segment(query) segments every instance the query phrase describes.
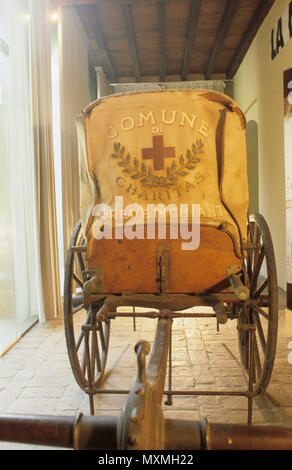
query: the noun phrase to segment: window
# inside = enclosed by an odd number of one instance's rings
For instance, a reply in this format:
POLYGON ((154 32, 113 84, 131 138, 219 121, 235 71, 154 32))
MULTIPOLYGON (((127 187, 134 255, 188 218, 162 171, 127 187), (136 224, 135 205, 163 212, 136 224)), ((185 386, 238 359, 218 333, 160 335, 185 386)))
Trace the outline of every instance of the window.
POLYGON ((29 7, 29 0, 15 0, 8 2, 4 0, 0 0, 0 355, 29 327, 38 319, 41 306, 41 283, 39 266, 38 243, 38 235, 36 217, 35 179, 31 106, 30 30, 29 7))

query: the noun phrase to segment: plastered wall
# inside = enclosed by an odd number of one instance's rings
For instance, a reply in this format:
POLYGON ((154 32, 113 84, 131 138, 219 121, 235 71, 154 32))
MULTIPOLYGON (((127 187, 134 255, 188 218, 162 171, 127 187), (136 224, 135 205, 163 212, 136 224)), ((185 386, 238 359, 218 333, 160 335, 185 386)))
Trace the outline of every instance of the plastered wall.
MULTIPOLYGON (((273 239, 277 262, 279 286, 286 290, 286 218, 285 169, 284 134, 284 112, 283 75, 284 71, 292 67, 292 37, 287 41, 284 47, 280 47, 277 55, 272 61, 271 54, 271 33, 274 28, 274 39, 277 39, 277 28, 278 20, 288 8, 290 0, 277 0, 253 42, 234 79, 234 97, 238 104, 246 115, 247 121, 255 120, 258 125, 258 137, 257 141, 258 149, 258 200, 259 210, 267 220, 273 239)), ((256 181, 251 182, 255 185, 256 181)))

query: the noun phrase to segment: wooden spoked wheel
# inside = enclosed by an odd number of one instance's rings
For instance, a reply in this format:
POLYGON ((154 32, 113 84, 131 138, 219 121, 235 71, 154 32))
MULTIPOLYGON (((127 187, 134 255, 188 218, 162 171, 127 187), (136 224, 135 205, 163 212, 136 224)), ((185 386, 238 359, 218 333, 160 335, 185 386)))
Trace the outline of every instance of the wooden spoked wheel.
POLYGON ((85 253, 82 248, 84 244, 84 238, 81 232, 81 223, 78 222, 72 234, 66 260, 64 290, 64 321, 66 341, 69 359, 74 376, 79 386, 86 392, 93 396, 95 390, 100 386, 104 375, 108 352, 110 333, 110 320, 100 321, 97 318, 97 314, 103 303, 95 304, 91 304, 87 309, 83 303, 83 286, 87 279, 85 253))
POLYGON ((276 265, 272 241, 269 229, 263 216, 259 214, 254 214, 249 217, 248 230, 248 244, 249 248, 246 260, 246 270, 249 281, 250 295, 250 302, 241 309, 238 320, 238 326, 239 344, 241 359, 244 366, 248 373, 252 372, 254 380, 254 392, 258 394, 265 391, 269 383, 273 368, 276 350, 278 325, 278 289, 276 265), (255 339, 253 348, 251 348, 251 330, 248 329, 250 325, 255 325, 255 339), (251 351, 253 351, 253 361, 251 361, 251 351), (250 369, 250 364, 254 364, 253 370, 250 369))

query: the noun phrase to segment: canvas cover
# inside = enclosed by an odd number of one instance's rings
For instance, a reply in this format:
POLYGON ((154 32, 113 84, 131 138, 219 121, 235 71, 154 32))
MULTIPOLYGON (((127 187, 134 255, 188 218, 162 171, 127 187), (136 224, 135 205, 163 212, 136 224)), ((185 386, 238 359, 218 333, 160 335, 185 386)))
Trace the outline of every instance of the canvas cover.
POLYGON ((138 203, 144 207, 147 215, 147 204, 189 204, 191 214, 191 204, 200 204, 201 225, 224 228, 233 238, 236 252, 241 255, 242 243, 246 242, 247 218, 249 201, 248 192, 245 132, 245 118, 234 101, 220 92, 201 90, 170 90, 129 93, 105 97, 89 105, 77 119, 79 150, 82 224, 88 239, 89 248, 93 242, 91 210, 95 204, 105 203, 114 209, 115 196, 124 196, 124 205, 138 203))

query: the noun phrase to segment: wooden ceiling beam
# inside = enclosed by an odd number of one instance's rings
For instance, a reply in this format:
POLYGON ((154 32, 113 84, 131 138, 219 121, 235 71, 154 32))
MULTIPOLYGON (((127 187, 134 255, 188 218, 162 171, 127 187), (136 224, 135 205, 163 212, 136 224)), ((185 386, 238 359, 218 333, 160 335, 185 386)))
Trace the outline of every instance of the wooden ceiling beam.
POLYGON ((79 17, 85 33, 87 37, 88 41, 94 41, 100 55, 102 59, 102 64, 96 63, 96 65, 102 65, 105 74, 110 81, 115 82, 117 81, 117 76, 108 51, 102 29, 99 19, 99 13, 97 5, 75 5, 74 8, 79 17))
POLYGON ((197 30, 197 26, 200 14, 201 5, 203 0, 192 0, 191 7, 190 17, 188 26, 187 37, 185 46, 183 62, 182 71, 182 80, 187 80, 188 73, 189 73, 191 57, 193 49, 193 45, 195 40, 197 30))
POLYGON ((158 19, 159 35, 159 39, 160 61, 160 81, 163 82, 165 81, 166 71, 166 42, 165 40, 166 24, 165 1, 166 0, 160 2, 159 1, 157 5, 158 13, 158 19))
MULTIPOLYGON (((145 0, 50 0, 50 5, 52 8, 56 8, 60 6, 84 5, 97 5, 95 4, 106 5, 110 4, 113 6, 118 6, 121 4, 125 4, 132 5, 136 3, 139 4, 145 3, 145 0)), ((147 0, 147 3, 151 3, 154 5, 157 3, 161 2, 162 0, 147 0)), ((166 1, 170 3, 178 1, 176 0, 163 0, 166 1)))
POLYGON ((242 38, 240 45, 234 55, 227 71, 227 78, 232 79, 236 73, 244 58, 249 48, 259 29, 269 12, 276 0, 261 0, 261 1, 245 33, 242 38))
POLYGON ((139 59, 138 50, 137 46, 135 33, 131 9, 131 5, 127 4, 121 4, 121 9, 126 30, 131 57, 132 59, 134 75, 136 80, 136 82, 140 82, 141 78, 139 59))
POLYGON ((101 3, 97 0, 50 0, 50 4, 52 8, 55 8, 63 6, 86 5, 91 5, 99 3, 101 3))
POLYGON ((228 0, 226 5, 220 25, 217 33, 215 43, 209 58, 205 71, 205 79, 210 80, 215 66, 218 55, 223 46, 229 31, 229 30, 239 8, 240 0, 228 0))
MULTIPOLYGON (((143 14, 143 5, 151 6, 157 15, 158 25, 153 31, 154 35, 158 34, 158 51, 160 59, 159 72, 160 81, 165 81, 167 71, 167 32, 171 35, 171 41, 175 41, 175 31, 169 32, 166 29, 166 5, 173 4, 179 11, 182 7, 181 17, 188 14, 189 18, 186 32, 184 50, 181 59, 177 58, 177 68, 174 73, 180 73, 181 80, 186 80, 191 72, 192 56, 198 52, 195 47, 203 0, 146 0, 98 0, 50 0, 51 8, 59 6, 73 8, 77 11, 87 37, 89 48, 92 52, 91 57, 92 65, 101 65, 106 75, 111 82, 118 82, 118 74, 111 59, 110 52, 107 46, 106 38, 102 31, 101 18, 98 12, 99 7, 105 17, 105 32, 110 33, 110 17, 112 9, 117 10, 113 18, 118 22, 118 11, 121 10, 128 41, 128 45, 132 60, 133 75, 137 81, 141 81, 141 67, 143 58, 139 56, 135 27, 133 23, 132 10, 138 4, 141 8, 139 14, 143 14)), ((276 0, 258 0, 256 10, 253 14, 248 13, 248 8, 245 12, 245 0, 241 0, 239 7, 239 0, 226 0, 226 5, 221 22, 217 30, 213 48, 202 70, 197 71, 205 75, 205 79, 210 79, 219 66, 220 57, 226 43, 226 39, 230 34, 230 29, 237 10, 242 7, 242 16, 248 21, 250 15, 252 17, 245 32, 239 32, 242 37, 241 41, 236 49, 225 73, 228 79, 234 77, 260 27, 276 0)), ((154 53, 149 59, 152 66, 156 57, 154 53)), ((230 48, 233 40, 237 45, 237 37, 230 38, 230 48)), ((147 29, 141 28, 141 35, 147 29)), ((202 40, 204 40, 204 30, 202 40)), ((137 24, 141 25, 141 21, 137 24)))

